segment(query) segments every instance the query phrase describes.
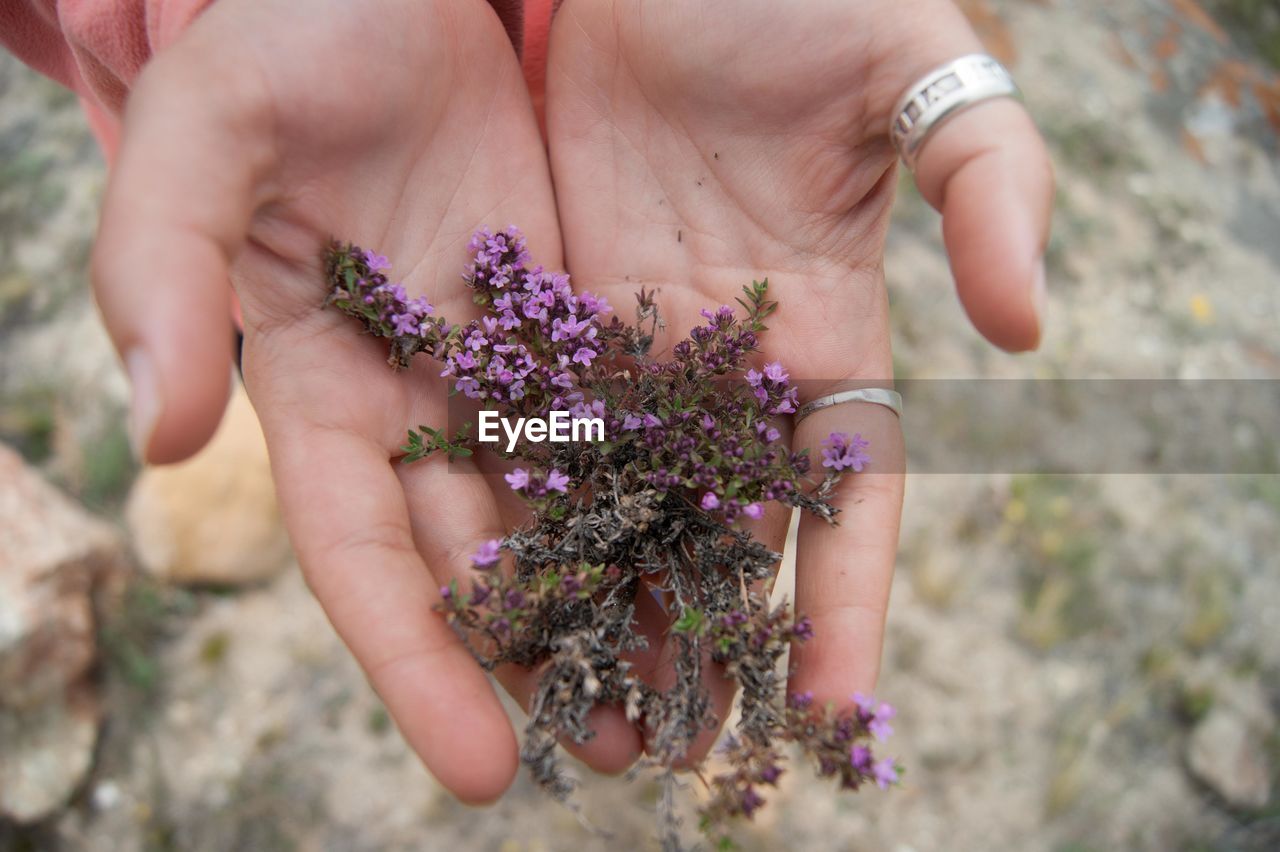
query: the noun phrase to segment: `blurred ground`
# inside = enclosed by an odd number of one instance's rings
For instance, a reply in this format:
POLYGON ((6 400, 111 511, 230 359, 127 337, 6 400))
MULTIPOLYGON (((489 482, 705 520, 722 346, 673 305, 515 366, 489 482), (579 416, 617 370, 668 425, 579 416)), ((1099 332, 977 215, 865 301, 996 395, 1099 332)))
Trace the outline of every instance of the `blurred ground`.
MULTIPOLYGON (((1274 722, 1280 696, 1280 478, 1263 476, 917 476, 910 481, 881 693, 902 709, 894 744, 909 770, 901 790, 842 798, 810 779, 789 774, 770 811, 742 839, 746 849, 988 850, 1280 849, 1280 731, 1274 722)), ((970 0, 964 4, 993 50, 1011 62, 1054 152, 1061 184, 1050 263, 1050 324, 1042 352, 1013 359, 989 349, 967 326, 950 290, 936 219, 905 181, 887 261, 899 374, 919 378, 999 377, 1280 378, 1280 14, 1270 0, 1134 0, 1128 3, 970 0)), ((615 837, 596 837, 521 781, 494 809, 472 810, 454 803, 417 765, 299 579, 293 571, 249 589, 188 591, 137 581, 101 632, 108 719, 93 774, 66 810, 31 828, 0 825, 0 848, 115 850, 465 849, 520 850, 647 848, 655 790, 645 783, 593 779, 581 799, 615 837)), ((0 62, 0 436, 91 509, 117 521, 134 471, 122 430, 125 386, 85 291, 85 267, 104 170, 72 98, 7 58, 0 62)))

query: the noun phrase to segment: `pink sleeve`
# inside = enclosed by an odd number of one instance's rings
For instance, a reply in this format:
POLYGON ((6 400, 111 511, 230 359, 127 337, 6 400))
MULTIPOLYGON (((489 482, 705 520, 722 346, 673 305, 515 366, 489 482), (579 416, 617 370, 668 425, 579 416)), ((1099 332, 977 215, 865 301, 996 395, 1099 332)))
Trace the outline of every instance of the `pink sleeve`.
POLYGON ((118 120, 128 89, 151 54, 169 44, 211 0, 0 0, 0 40, 23 62, 79 93, 94 131, 110 159, 118 137, 118 120))

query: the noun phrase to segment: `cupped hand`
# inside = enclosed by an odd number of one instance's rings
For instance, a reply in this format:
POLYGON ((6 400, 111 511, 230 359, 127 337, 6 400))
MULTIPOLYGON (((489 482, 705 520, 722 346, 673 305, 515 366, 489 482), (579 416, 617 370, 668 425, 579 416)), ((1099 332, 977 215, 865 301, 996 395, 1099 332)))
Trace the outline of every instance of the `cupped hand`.
MULTIPOLYGON (((440 586, 469 570, 469 556, 484 540, 504 534, 504 518, 485 480, 466 465, 432 458, 409 467, 394 462, 408 426, 446 423, 444 384, 428 363, 397 376, 388 368, 385 347, 336 311, 324 311, 323 250, 332 235, 390 255, 405 286, 457 323, 475 311, 460 275, 469 237, 479 223, 520 223, 537 255, 552 268, 561 264, 560 237, 546 159, 517 60, 497 18, 483 0, 323 2, 303 8, 286 0, 219 0, 146 67, 128 101, 121 147, 104 206, 92 267, 96 297, 134 385, 133 429, 139 452, 154 463, 182 459, 203 445, 215 428, 228 396, 232 344, 230 279, 244 312, 244 379, 265 431, 284 516, 308 582, 412 746, 441 781, 464 800, 483 801, 502 793, 516 770, 516 744, 509 722, 487 680, 436 611, 440 586)), ((640 751, 639 738, 618 713, 598 713, 599 736, 581 753, 599 768, 620 769, 640 751)), ((503 681, 523 701, 529 696, 529 674, 505 671, 503 681)))
MULTIPOLYGON (((697 309, 732 302, 744 283, 767 276, 780 307, 762 338, 763 359, 781 361, 801 384, 801 401, 844 387, 883 386, 893 379, 882 255, 896 180, 896 158, 886 134, 895 100, 923 73, 981 47, 957 7, 945 0, 827 0, 798 4, 759 0, 663 0, 644 3, 566 0, 553 23, 547 90, 548 144, 568 267, 577 286, 603 293, 622 306, 639 286, 660 286, 659 302, 669 322, 666 345, 697 322, 697 309)), ((1043 269, 1053 182, 1044 146, 1023 108, 1004 99, 975 106, 937 129, 921 152, 916 179, 924 197, 942 212, 945 237, 961 300, 977 328, 994 343, 1009 350, 1033 349, 1042 333, 1043 269)), ((798 426, 793 442, 814 452, 830 431, 860 432, 871 441, 872 465, 839 487, 840 527, 802 518, 798 540, 796 606, 814 621, 816 638, 795 650, 790 688, 847 704, 854 690, 870 691, 876 681, 901 509, 904 463, 900 426, 891 412, 875 405, 847 404, 818 411, 798 426)), ((767 516, 761 532, 776 546, 785 534, 786 516, 767 516)), ((730 696, 721 681, 713 684, 722 716, 730 696)))

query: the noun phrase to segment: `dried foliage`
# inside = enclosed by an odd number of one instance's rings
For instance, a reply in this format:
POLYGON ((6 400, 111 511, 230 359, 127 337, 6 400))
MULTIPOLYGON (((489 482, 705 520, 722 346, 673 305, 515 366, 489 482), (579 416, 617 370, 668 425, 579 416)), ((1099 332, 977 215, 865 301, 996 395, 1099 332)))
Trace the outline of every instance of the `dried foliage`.
MULTIPOLYGON (((659 832, 665 848, 679 848, 674 772, 701 731, 717 728, 704 669, 714 662, 740 688, 742 717, 724 750, 731 770, 709 780, 711 795, 702 813, 704 831, 725 843, 728 820, 753 814, 782 773, 784 743, 793 742, 844 789, 897 780, 894 761, 872 759, 869 741, 887 735, 892 709, 858 696, 851 711, 814 707, 810 696, 788 695, 779 662, 791 643, 810 640, 813 626, 783 605, 770 609, 767 590, 780 558, 737 524, 760 516, 770 500, 808 511, 835 523, 836 510, 827 499, 840 478, 869 464, 862 438, 834 432, 826 441, 816 480, 810 456, 787 447, 770 419, 796 411, 796 390, 779 362, 755 370, 747 363, 778 304, 768 300, 767 281, 744 288, 740 312, 725 306, 713 311, 662 359, 650 352, 661 319, 652 293, 638 293, 634 325, 622 322, 602 299, 570 289, 568 276, 530 266, 524 240, 513 227, 496 234, 481 230, 471 241, 472 260, 464 277, 484 315, 461 326, 451 325, 387 278, 388 259, 351 245, 333 244, 327 258, 329 304, 360 320, 366 331, 389 340, 391 365, 403 368, 419 352, 440 361, 456 392, 507 417, 548 417, 553 410, 604 422, 604 441, 522 441, 508 454, 500 443, 489 448, 522 464, 504 478, 532 509, 529 523, 500 540, 478 543, 471 587, 445 586, 443 611, 484 668, 510 663, 540 670, 521 758, 541 787, 565 801, 574 785, 557 760, 557 741, 587 742, 593 735, 586 718, 596 705, 617 705, 645 732, 649 750, 665 777, 659 832), (635 674, 627 655, 647 645, 633 618, 637 595, 653 593, 665 599, 676 646, 673 682, 661 692, 635 674)), ((425 425, 409 432, 406 462, 439 453, 467 454, 477 447, 464 430, 452 437, 425 425)))

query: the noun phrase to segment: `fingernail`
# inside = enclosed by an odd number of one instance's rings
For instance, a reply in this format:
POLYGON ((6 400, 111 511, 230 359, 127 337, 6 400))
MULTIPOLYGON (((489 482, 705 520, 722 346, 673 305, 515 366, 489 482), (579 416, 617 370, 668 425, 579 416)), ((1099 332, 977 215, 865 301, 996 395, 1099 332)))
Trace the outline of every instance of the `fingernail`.
POLYGON ((1040 258, 1035 265, 1032 293, 1032 305, 1036 317, 1038 329, 1038 339, 1043 337, 1047 307, 1046 269, 1044 259, 1040 258))
POLYGON ((145 462, 147 450, 161 410, 158 382, 153 363, 147 352, 139 346, 127 351, 124 359, 132 390, 128 429, 130 444, 135 459, 145 462))

